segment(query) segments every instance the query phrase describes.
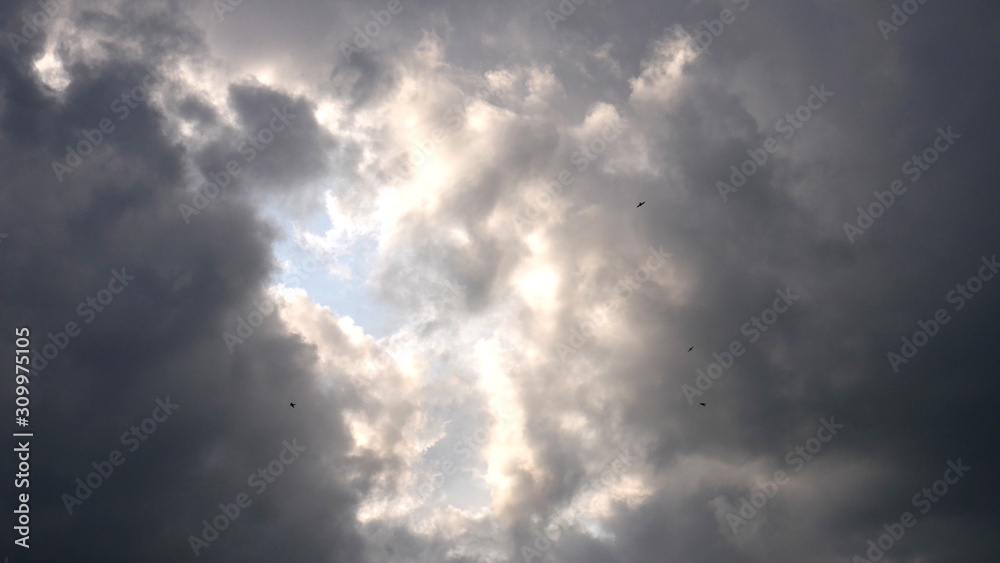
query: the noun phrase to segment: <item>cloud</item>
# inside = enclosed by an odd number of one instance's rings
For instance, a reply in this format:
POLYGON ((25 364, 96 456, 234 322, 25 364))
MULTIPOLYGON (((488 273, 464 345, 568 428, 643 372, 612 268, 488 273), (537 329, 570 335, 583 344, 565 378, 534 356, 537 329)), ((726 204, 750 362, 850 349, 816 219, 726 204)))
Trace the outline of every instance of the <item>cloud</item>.
MULTIPOLYGON (((896 374, 886 358, 997 250, 992 153, 996 116, 991 99, 996 39, 968 31, 996 22, 1000 11, 982 6, 926 4, 885 41, 877 23, 890 8, 785 2, 740 11, 740 3, 585 5, 552 30, 541 6, 406 4, 363 50, 346 58, 338 46, 374 15, 362 4, 242 4, 219 21, 210 5, 164 3, 105 2, 68 6, 20 50, 0 49, 0 207, 2 326, 30 328, 33 349, 52 343, 59 351, 31 381, 31 547, 41 559, 176 560, 193 555, 188 541, 294 438, 309 447, 199 555, 207 560, 399 561, 522 561, 529 546, 544 561, 850 559, 956 458, 980 468, 997 447, 989 432, 997 292, 989 282, 896 374), (169 395, 181 407, 70 516, 59 499, 122 443, 121 434, 150 416, 153 401, 169 395), (786 453, 817 435, 817 421, 832 412, 850 428, 790 478, 734 536, 726 518, 788 462, 786 453), (853 242, 843 227, 899 176, 909 191, 853 242), (322 259, 306 290, 278 284, 288 239, 322 259), (682 389, 739 341, 746 350, 712 385, 704 407, 688 404, 682 389), (723 203, 716 186, 770 137, 781 137, 779 148, 723 203), (962 138, 915 180, 901 168, 950 125, 962 138), (106 118, 116 127, 59 182, 51 168, 106 118), (785 138, 775 128, 823 83, 836 94, 785 138), (108 287, 111 271, 124 268, 136 279, 91 319, 76 308, 108 287), (189 222, 179 212, 235 161, 244 168, 189 222), (111 107, 153 70, 162 77, 122 120, 111 107), (224 339, 268 299, 276 305, 236 347, 224 339), (737 15, 702 53, 692 41, 728 8, 737 15), (802 297, 772 324, 765 313, 785 287, 802 297), (385 328, 344 311, 353 306, 382 310, 385 328), (466 455, 454 445, 480 429, 482 438, 466 455), (67 342, 57 335, 70 320, 82 329, 67 342), (248 134, 265 144, 247 158, 248 134), (611 471, 623 448, 635 454, 611 471), (456 471, 433 482, 449 460, 456 471), (567 356, 559 345, 585 340, 567 356), (645 267, 654 249, 663 267, 645 267), (418 493, 430 474, 433 491, 418 493)), ((891 548, 895 558, 934 559, 980 560, 996 551, 990 481, 973 470, 891 548)), ((5 30, 18 30, 39 5, 21 2, 2 16, 5 30)))

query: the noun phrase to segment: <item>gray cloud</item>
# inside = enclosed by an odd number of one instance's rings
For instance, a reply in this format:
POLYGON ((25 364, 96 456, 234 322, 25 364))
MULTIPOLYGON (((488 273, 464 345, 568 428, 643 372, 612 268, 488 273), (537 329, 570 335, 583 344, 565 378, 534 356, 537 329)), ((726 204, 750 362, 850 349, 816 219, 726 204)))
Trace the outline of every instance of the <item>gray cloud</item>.
MULTIPOLYGON (((179 560, 194 556, 187 540, 244 491, 253 501, 198 559, 269 561, 524 561, 527 545, 545 561, 848 561, 909 509, 917 519, 885 557, 931 561, 987 559, 996 549, 989 466, 998 445, 990 430, 998 283, 980 268, 999 252, 993 172, 995 65, 997 8, 983 2, 925 3, 886 39, 877 22, 892 19, 892 3, 858 6, 720 1, 580 6, 553 30, 544 13, 560 5, 406 3, 370 46, 346 60, 338 46, 385 5, 241 4, 219 22, 210 6, 105 2, 69 6, 24 46, 0 49, 0 208, 4 349, 14 357, 14 327, 29 326, 35 350, 53 342, 60 351, 31 378, 31 554, 36 560, 179 560), (318 248, 363 256, 353 273, 394 323, 386 338, 301 289, 273 286, 289 216, 318 248), (411 494, 424 474, 466 433, 482 424, 490 439, 467 458, 432 497, 411 494), (247 170, 188 225, 177 210, 234 158, 247 170), (778 469, 791 477, 736 535, 725 518, 778 469), (61 500, 116 449, 126 460, 70 515, 61 500), (309 448, 258 496, 247 480, 294 438, 309 448), (116 128, 60 182, 51 168, 107 116, 116 128), (846 428, 796 472, 786 457, 832 415, 846 428), (973 468, 924 514, 913 499, 959 458, 973 468), (120 439, 166 396, 180 406, 133 452, 120 439), (242 136, 264 130, 285 107, 297 117, 250 163, 239 151, 242 136), (779 146, 725 202, 716 187, 770 138, 779 146), (950 315, 896 374, 889 358, 941 308, 950 315), (844 228, 896 181, 907 188, 852 242, 844 228), (223 338, 265 298, 277 308, 231 354, 223 338), (787 138, 778 125, 821 85, 835 93, 787 138), (734 341, 745 349, 691 405, 682 390, 722 360, 734 341), (136 278, 91 317, 77 310, 123 268, 136 278), (593 494, 585 490, 625 444, 636 445, 636 461, 593 494), (123 120, 111 107, 152 69, 163 77, 123 120), (916 178, 910 162, 950 127, 960 137, 916 178), (735 16, 700 54, 685 40, 727 9, 735 16), (802 297, 772 323, 764 313, 786 287, 802 297), (669 258, 645 280, 627 281, 661 245, 669 258), (538 530, 563 517, 567 522, 545 550, 535 546, 538 530), (983 288, 957 306, 958 285, 979 274, 983 288), (562 361, 558 347, 582 329, 586 342, 562 361), (461 294, 428 312, 446 282, 461 294), (573 176, 555 196, 544 193, 565 169, 573 176), (601 307, 628 292, 600 323, 589 321, 601 307), (620 137, 594 145, 611 123, 623 125, 620 137)), ((16 31, 38 6, 23 1, 6 12, 1 29, 16 31)), ((13 405, 12 384, 1 395, 13 405)))

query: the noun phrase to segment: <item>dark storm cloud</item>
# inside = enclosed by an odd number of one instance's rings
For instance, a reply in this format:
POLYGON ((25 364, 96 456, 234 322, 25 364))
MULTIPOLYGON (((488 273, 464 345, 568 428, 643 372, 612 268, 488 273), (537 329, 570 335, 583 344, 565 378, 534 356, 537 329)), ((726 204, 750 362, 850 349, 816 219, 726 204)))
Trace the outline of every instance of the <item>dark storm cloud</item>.
POLYGON ((383 99, 389 92, 395 82, 394 69, 383 61, 381 55, 371 53, 367 51, 362 51, 345 60, 338 62, 334 67, 331 77, 331 84, 337 96, 350 100, 352 109, 375 103, 383 99))
POLYGON ((6 9, 0 16, 0 20, 4 35, 4 49, 10 49, 10 53, 23 57, 24 61, 31 60, 44 46, 50 24, 53 22, 52 16, 58 16, 61 12, 65 13, 65 7, 57 3, 46 11, 43 7, 36 3, 23 0, 12 0, 6 5, 6 9))
MULTIPOLYGON (((230 106, 239 118, 235 128, 224 126, 219 128, 217 137, 193 157, 204 179, 177 207, 186 224, 218 201, 225 201, 250 195, 260 196, 258 201, 268 198, 284 202, 291 201, 302 207, 304 200, 315 196, 302 188, 328 172, 334 154, 341 150, 341 144, 318 124, 314 116, 314 107, 302 98, 296 98, 254 82, 231 84, 229 91, 230 106)), ((211 108, 187 97, 182 108, 195 109, 192 121, 202 121, 207 117, 214 117, 214 113, 205 113, 211 108)))
POLYGON ((271 130, 275 139, 272 146, 264 145, 267 137, 262 137, 259 162, 248 163, 268 186, 280 187, 293 186, 305 180, 319 177, 327 169, 329 153, 338 150, 338 144, 326 131, 321 129, 313 114, 315 108, 303 99, 295 100, 282 93, 260 85, 243 84, 230 86, 230 105, 238 113, 243 129, 252 135, 263 136, 266 128, 271 130))
MULTIPOLYGON (((341 424, 335 399, 288 413, 287 400, 315 396, 313 354, 300 341, 285 334, 281 322, 271 318, 235 356, 227 353, 221 335, 261 297, 259 286, 273 271, 270 243, 275 235, 248 207, 234 202, 213 209, 212 216, 187 227, 176 213, 176 201, 186 193, 182 175, 184 148, 166 134, 165 116, 147 102, 117 124, 117 129, 60 184, 52 174, 51 161, 65 157, 65 144, 79 141, 73 130, 95 128, 124 89, 139 83, 153 60, 69 65, 70 85, 58 101, 5 50, 2 55, 4 112, 2 137, 5 189, 1 224, 10 235, 3 244, 4 327, 30 326, 33 346, 40 350, 50 332, 63 347, 32 380, 31 553, 32 560, 69 561, 80 559, 170 561, 194 558, 187 537, 202 534, 202 520, 217 516, 219 503, 232 503, 237 494, 248 490, 253 501, 200 559, 359 561, 360 543, 350 528, 356 495, 328 471, 327 463, 349 463, 343 454, 350 441, 341 424), (280 455, 285 439, 308 447, 259 498, 247 482, 248 476, 280 455), (123 452, 124 462, 69 515, 61 495, 69 494, 115 450, 123 452), (121 441, 121 434, 152 416, 156 398, 180 405, 133 453, 121 441), (108 287, 113 269, 135 278, 98 313, 82 315, 78 306, 108 287), (79 327, 75 336, 59 336, 68 320, 79 327)), ((237 108, 247 127, 258 125, 275 103, 299 110, 301 128, 261 171, 290 186, 316 169, 324 147, 308 107, 268 90, 233 86, 237 108)), ((6 332, 4 348, 12 353, 13 332, 6 332)), ((4 506, 14 506, 13 490, 6 489, 4 506)), ((4 403, 14 403, 11 387, 4 387, 4 403)))
POLYGON ((203 125, 214 125, 218 118, 217 114, 213 108, 203 101, 192 95, 184 99, 178 106, 178 114, 187 119, 196 120, 203 125))
MULTIPOLYGON (((954 311, 945 294, 977 272, 981 257, 996 254, 995 197, 991 158, 997 113, 985 99, 997 83, 974 69, 995 64, 994 39, 970 33, 972 18, 995 23, 997 12, 969 3, 944 6, 924 7, 888 46, 874 24, 892 10, 867 8, 851 14, 806 15, 798 4, 763 5, 716 40, 712 53, 701 55, 672 115, 646 109, 643 119, 664 123, 680 150, 684 189, 699 212, 663 193, 652 217, 639 219, 643 240, 669 240, 695 289, 688 303, 667 305, 650 289, 638 290, 630 320, 636 334, 654 335, 666 321, 683 331, 673 344, 699 343, 704 354, 687 357, 654 347, 645 348, 626 371, 639 377, 630 422, 638 427, 657 429, 662 438, 652 461, 668 470, 679 452, 723 450, 737 463, 744 453, 782 467, 781 455, 817 417, 832 412, 853 431, 830 449, 844 462, 867 463, 871 488, 840 490, 836 472, 821 486, 835 490, 806 507, 787 497, 766 508, 774 520, 790 509, 812 524, 813 546, 834 540, 829 556, 847 557, 860 553, 881 525, 909 507, 912 495, 934 479, 950 458, 995 460, 996 438, 981 433, 987 423, 976 406, 998 389, 987 373, 996 360, 986 341, 994 331, 998 296, 987 283, 965 311, 954 311), (808 158, 775 157, 727 203, 721 203, 715 185, 773 130, 774 121, 803 102, 810 85, 823 83, 837 93, 798 133, 808 158), (775 289, 788 286, 804 295, 706 394, 713 413, 691 412, 679 388, 739 338, 741 325, 767 307, 775 289), (905 195, 852 247, 841 224, 857 218, 856 207, 873 201, 872 190, 886 191, 906 161, 933 144, 938 128, 950 125, 962 136, 905 195), (905 375, 894 375, 885 356, 942 306, 955 318, 905 367, 905 375), (746 99, 781 98, 769 104, 772 117, 757 121, 742 108, 746 99), (733 136, 721 139, 705 130, 722 121, 734 124, 733 136), (758 61, 783 60, 782 69, 766 69, 758 61), (950 56, 971 57, 966 66, 948 63, 950 56), (747 92, 742 98, 719 90, 747 92)), ((978 529, 995 486, 970 475, 936 509, 891 552, 896 558, 936 553, 934 546, 952 525, 978 529)), ((644 560, 640 554, 674 553, 676 541, 658 531, 616 552, 623 560, 644 560)), ((695 504, 671 505, 666 527, 716 525, 695 504)), ((744 560, 735 552, 719 552, 705 546, 679 555, 696 560, 744 560)), ((608 237, 631 208, 587 225, 608 237)), ((796 546, 780 529, 760 531, 762 543, 796 546)), ((955 547, 972 560, 991 549, 986 540, 955 547)), ((686 546, 712 543, 701 529, 686 546)))

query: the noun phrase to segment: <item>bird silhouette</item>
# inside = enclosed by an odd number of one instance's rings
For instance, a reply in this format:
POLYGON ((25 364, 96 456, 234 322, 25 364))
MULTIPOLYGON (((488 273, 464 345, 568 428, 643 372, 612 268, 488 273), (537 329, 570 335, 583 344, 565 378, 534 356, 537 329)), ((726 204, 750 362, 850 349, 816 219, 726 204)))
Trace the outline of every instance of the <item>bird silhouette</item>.
POLYGON ((293 408, 297 405, 293 402, 291 402, 290 405, 293 408))
POLYGON ((692 351, 694 347, 693 346, 689 348, 688 352, 692 351))
POLYGON ((707 404, 703 402, 699 404, 704 407, 705 406, 707 406, 707 404))
POLYGON ((641 202, 637 205, 637 208, 640 207, 646 203, 645 201, 641 202))

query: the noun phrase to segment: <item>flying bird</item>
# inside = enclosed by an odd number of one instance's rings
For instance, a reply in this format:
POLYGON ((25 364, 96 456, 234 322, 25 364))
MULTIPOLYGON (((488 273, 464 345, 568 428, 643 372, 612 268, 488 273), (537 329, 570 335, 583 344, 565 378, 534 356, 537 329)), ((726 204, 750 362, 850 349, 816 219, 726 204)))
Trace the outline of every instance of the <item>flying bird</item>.
POLYGON ((707 406, 707 404, 703 402, 699 404, 704 407, 705 406, 707 406))
POLYGON ((692 351, 694 347, 693 346, 689 348, 688 352, 692 351))
POLYGON ((641 202, 637 205, 637 208, 640 207, 646 203, 645 201, 641 202))
POLYGON ((294 408, 296 404, 293 402, 291 402, 290 405, 293 409, 294 408))

